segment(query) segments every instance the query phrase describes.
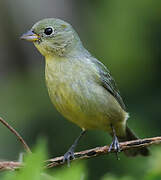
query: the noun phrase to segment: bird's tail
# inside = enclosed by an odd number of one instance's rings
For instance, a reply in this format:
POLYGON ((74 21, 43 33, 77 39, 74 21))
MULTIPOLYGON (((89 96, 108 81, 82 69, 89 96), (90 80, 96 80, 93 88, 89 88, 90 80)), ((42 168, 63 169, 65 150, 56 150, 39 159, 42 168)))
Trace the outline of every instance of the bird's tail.
MULTIPOLYGON (((131 149, 124 151, 125 155, 129 156, 130 157, 134 157, 138 155, 147 156, 151 153, 149 152, 148 148, 144 147, 141 148, 131 149)), ((119 139, 120 143, 122 141, 126 141, 135 140, 139 138, 134 134, 130 128, 126 127, 126 136, 125 138, 121 138, 119 139)))

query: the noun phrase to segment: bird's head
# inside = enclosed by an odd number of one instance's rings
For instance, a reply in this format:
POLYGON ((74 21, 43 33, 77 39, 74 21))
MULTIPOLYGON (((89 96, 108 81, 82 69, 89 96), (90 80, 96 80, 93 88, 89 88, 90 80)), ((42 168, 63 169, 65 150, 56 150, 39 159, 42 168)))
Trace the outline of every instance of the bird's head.
POLYGON ((43 56, 63 56, 69 53, 78 46, 82 45, 81 44, 80 40, 77 34, 73 29, 71 25, 66 22, 59 19, 51 18, 47 18, 49 19, 45 19, 41 20, 34 25, 33 26, 30 31, 29 31, 21 36, 21 40, 22 39, 35 43, 34 44, 43 56))

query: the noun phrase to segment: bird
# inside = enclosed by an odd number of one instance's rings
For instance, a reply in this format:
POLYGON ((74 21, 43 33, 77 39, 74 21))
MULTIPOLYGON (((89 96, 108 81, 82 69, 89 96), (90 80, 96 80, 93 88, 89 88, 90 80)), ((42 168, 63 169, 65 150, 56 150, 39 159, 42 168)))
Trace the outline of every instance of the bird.
MULTIPOLYGON (((69 149, 64 155, 64 161, 70 162, 70 160, 74 158, 74 151, 81 137, 89 130, 101 130, 109 133, 112 137, 112 142, 109 148, 109 153, 112 149, 116 152, 120 152, 121 150, 119 142, 139 139, 127 125, 127 120, 129 116, 122 98, 114 80, 106 66, 93 56, 91 54, 83 45, 77 33, 70 24, 60 19, 54 18, 46 18, 35 23, 29 31, 21 36, 21 39, 33 42, 38 50, 45 58, 45 78, 49 96, 56 109, 68 120, 79 126, 82 130, 80 134, 69 149)), ((138 155, 147 156, 149 155, 149 150, 145 147, 134 149, 124 151, 125 155, 130 157, 134 157, 138 155)))

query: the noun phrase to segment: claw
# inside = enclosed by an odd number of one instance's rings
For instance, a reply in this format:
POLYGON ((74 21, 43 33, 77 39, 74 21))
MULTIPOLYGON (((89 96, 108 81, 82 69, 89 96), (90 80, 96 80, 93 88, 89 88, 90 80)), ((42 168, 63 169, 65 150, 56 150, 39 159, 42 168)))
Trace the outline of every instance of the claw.
POLYGON ((119 142, 116 136, 114 136, 114 138, 109 148, 108 152, 111 152, 112 149, 115 149, 113 150, 117 152, 117 153, 121 151, 121 149, 119 143, 119 142))
POLYGON ((82 136, 83 136, 86 131, 84 129, 80 134, 78 138, 76 139, 74 143, 64 155, 63 162, 64 164, 66 161, 69 168, 70 164, 70 160, 74 159, 75 157, 74 156, 74 152, 75 148, 78 143, 78 142, 82 136))
POLYGON ((111 126, 113 133, 113 140, 109 148, 108 152, 111 152, 112 148, 116 153, 117 160, 119 160, 118 153, 122 151, 121 150, 118 139, 116 135, 115 129, 114 129, 112 125, 111 126))
POLYGON ((71 149, 70 149, 64 154, 63 163, 66 162, 67 162, 68 167, 70 167, 70 160, 74 159, 75 158, 74 155, 74 151, 71 149))

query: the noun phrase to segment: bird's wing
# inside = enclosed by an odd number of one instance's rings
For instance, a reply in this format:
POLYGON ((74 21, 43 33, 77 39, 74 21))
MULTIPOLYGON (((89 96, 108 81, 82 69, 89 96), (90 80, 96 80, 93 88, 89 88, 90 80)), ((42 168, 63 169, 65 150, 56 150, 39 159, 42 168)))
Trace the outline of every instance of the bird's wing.
POLYGON ((120 93, 112 76, 111 76, 109 71, 101 62, 94 58, 93 61, 96 66, 97 67, 100 74, 102 86, 112 94, 118 102, 122 108, 126 111, 126 108, 121 96, 120 97, 120 93))

